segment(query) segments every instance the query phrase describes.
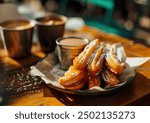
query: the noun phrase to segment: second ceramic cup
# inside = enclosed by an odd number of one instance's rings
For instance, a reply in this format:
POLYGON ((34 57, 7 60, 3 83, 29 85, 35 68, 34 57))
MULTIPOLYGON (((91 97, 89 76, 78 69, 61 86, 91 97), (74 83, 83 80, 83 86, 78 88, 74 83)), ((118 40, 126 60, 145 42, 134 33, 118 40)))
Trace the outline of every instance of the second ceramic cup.
POLYGON ((46 53, 53 52, 55 48, 56 44, 55 40, 58 38, 63 36, 65 28, 65 24, 67 20, 68 19, 64 16, 51 13, 44 16, 45 17, 36 18, 37 35, 41 46, 42 51, 46 53))

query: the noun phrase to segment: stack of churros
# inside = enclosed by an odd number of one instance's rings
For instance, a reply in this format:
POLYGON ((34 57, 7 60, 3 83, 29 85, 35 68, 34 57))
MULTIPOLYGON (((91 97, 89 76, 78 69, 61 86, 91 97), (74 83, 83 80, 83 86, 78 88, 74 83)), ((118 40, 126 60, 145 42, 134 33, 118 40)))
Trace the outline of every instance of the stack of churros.
POLYGON ((118 76, 122 73, 125 68, 125 62, 124 61, 120 61, 117 56, 117 52, 112 45, 110 45, 102 43, 97 39, 91 41, 84 49, 73 61, 73 65, 69 67, 69 68, 64 75, 65 76, 60 77, 58 81, 60 85, 62 85, 64 88, 69 89, 76 90, 89 89, 95 86, 102 86, 100 87, 113 86, 119 84, 120 82, 118 78, 118 76))

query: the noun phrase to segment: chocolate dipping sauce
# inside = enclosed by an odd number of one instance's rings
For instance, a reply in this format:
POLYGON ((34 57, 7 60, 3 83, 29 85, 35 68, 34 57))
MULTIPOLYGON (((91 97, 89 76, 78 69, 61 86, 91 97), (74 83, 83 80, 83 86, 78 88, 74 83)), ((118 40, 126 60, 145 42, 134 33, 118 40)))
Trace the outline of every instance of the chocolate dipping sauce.
POLYGON ((73 46, 82 46, 87 44, 87 42, 81 39, 77 38, 68 38, 64 39, 60 41, 60 45, 73 46))

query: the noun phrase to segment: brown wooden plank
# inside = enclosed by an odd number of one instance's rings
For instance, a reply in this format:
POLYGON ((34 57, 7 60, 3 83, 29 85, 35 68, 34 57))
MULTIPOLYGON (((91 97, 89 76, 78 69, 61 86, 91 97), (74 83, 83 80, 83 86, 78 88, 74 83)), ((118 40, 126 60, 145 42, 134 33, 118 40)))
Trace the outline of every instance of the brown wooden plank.
MULTIPOLYGON (((55 90, 51 89, 45 89, 44 94, 43 92, 28 94, 14 98, 9 98, 9 102, 5 105, 58 105, 62 106, 63 105, 150 105, 150 101, 149 103, 150 97, 150 62, 147 62, 138 68, 138 73, 134 80, 127 86, 118 91, 111 94, 105 95, 99 96, 101 95, 93 96, 76 96, 64 94, 55 90)), ((82 32, 90 34, 95 38, 99 38, 103 41, 108 41, 113 43, 120 42, 122 43, 125 48, 127 55, 127 56, 134 57, 150 57, 150 48, 140 44, 134 43, 132 41, 125 38, 110 34, 104 33, 94 28, 93 28, 86 26, 83 29, 79 30, 77 30, 77 34, 78 33, 82 32)), ((6 56, 6 55, 3 50, 0 49, 0 72, 6 72, 10 70, 17 69, 21 67, 27 66, 35 63, 45 56, 46 55, 39 50, 39 46, 35 45, 34 45, 32 49, 32 53, 31 57, 24 59, 12 59, 6 56)))

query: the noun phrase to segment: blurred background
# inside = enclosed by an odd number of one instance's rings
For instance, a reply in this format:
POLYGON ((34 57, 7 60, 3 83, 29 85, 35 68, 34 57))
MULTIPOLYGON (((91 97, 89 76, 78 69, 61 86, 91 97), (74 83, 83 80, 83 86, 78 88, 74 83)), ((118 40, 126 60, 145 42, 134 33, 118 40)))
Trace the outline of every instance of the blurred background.
POLYGON ((99 29, 105 32, 116 34, 133 40, 136 42, 141 43, 145 45, 150 46, 150 0, 0 0, 1 5, 4 3, 14 3, 16 6, 19 12, 28 18, 33 19, 37 16, 39 16, 46 12, 46 11, 53 12, 60 14, 62 14, 68 17, 81 17, 87 25, 98 28, 99 29))

